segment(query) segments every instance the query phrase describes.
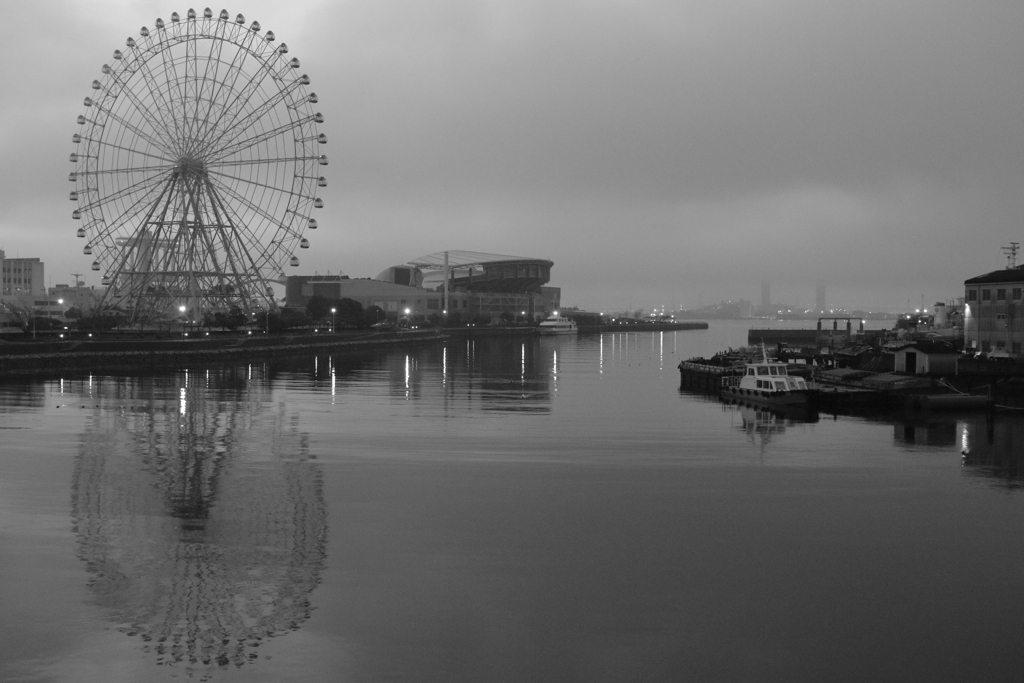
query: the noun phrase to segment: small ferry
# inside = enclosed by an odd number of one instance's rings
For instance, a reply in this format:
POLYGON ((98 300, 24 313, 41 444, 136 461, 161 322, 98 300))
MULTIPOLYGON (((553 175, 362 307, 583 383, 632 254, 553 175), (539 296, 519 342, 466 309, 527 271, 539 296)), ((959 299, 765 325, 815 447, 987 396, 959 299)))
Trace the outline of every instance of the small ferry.
POLYGON ((762 360, 747 362, 742 375, 722 377, 721 397, 725 399, 745 402, 755 405, 774 407, 799 406, 810 406, 817 395, 817 390, 810 388, 803 378, 788 374, 788 365, 782 362, 769 360, 762 346, 762 360))
POLYGON ((560 315, 556 311, 539 324, 538 331, 540 335, 574 335, 578 333, 578 328, 576 323, 570 319, 560 315))

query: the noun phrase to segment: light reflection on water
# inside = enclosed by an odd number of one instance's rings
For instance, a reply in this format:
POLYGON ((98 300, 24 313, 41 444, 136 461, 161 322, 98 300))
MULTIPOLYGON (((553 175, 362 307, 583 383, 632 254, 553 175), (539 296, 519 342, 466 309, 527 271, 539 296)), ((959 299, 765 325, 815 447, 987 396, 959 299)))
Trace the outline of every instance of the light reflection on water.
POLYGON ((248 680, 866 680, 990 678, 1018 670, 1015 652, 1024 597, 1019 597, 1021 499, 1024 421, 1003 416, 933 415, 869 419, 825 416, 811 423, 678 391, 677 361, 715 351, 741 335, 732 325, 705 331, 534 339, 474 339, 367 354, 330 355, 144 377, 90 377, 0 386, 0 421, 8 450, 0 461, 0 520, 0 582, 18 627, 0 625, 0 641, 19 645, 0 655, 0 680, 168 680, 179 675, 228 681, 233 670, 248 680), (974 633, 987 647, 974 652, 961 648, 961 633, 974 633))

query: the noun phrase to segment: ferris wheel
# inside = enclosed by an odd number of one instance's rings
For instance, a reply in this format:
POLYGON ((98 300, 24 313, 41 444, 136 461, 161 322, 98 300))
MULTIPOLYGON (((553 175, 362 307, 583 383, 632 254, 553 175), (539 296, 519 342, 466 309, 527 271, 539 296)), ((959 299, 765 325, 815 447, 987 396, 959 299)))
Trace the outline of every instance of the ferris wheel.
POLYGON ((312 107, 318 100, 296 58, 287 57, 288 46, 254 21, 247 27, 241 13, 232 20, 225 9, 216 17, 208 7, 199 17, 191 8, 184 19, 174 12, 167 23, 157 18, 153 30, 145 27, 102 67, 102 78, 93 81, 74 141, 71 201, 78 202, 72 218, 82 221, 77 233, 107 289, 103 305, 123 308, 135 320, 238 307, 247 312, 273 304, 272 282, 283 282, 285 266, 299 266, 298 250, 310 247, 304 231, 318 227, 312 212, 324 206, 317 189, 327 186, 320 168, 329 162, 322 150, 328 139, 316 129, 324 117, 312 107))

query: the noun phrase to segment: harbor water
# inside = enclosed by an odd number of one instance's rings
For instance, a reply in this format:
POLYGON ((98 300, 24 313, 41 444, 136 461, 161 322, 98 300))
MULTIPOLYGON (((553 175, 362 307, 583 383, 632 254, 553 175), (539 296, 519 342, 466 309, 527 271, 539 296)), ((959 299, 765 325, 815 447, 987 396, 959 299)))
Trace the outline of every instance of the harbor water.
POLYGON ((813 423, 789 420, 679 390, 678 361, 746 344, 748 322, 713 320, 707 330, 608 333, 575 337, 451 339, 445 343, 134 376, 81 375, 0 383, 0 680, 7 682, 269 681, 907 681, 1018 680, 1024 667, 1024 418, 1010 414, 943 413, 865 418, 823 415, 813 423))

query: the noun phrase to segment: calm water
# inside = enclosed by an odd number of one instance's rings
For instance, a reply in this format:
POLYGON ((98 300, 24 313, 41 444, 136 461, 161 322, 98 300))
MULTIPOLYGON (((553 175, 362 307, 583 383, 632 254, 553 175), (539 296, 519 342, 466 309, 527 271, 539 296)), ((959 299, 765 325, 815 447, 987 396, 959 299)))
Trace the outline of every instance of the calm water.
POLYGON ((678 391, 677 360, 746 343, 746 324, 717 321, 710 330, 522 340, 481 340, 359 356, 326 356, 268 365, 197 369, 153 377, 87 377, 0 386, 0 681, 676 681, 792 681, 1019 680, 1024 670, 1024 418, 949 415, 881 421, 825 416, 815 423, 787 422, 678 391))

